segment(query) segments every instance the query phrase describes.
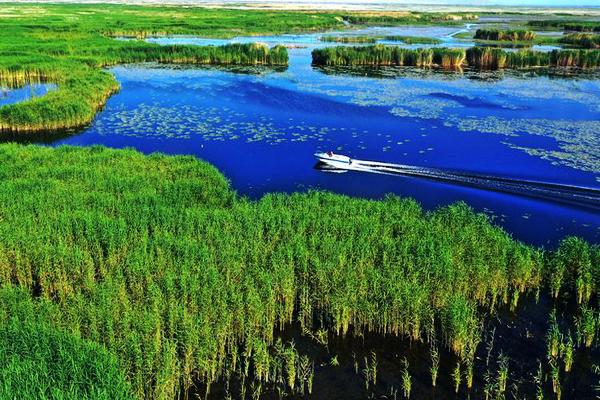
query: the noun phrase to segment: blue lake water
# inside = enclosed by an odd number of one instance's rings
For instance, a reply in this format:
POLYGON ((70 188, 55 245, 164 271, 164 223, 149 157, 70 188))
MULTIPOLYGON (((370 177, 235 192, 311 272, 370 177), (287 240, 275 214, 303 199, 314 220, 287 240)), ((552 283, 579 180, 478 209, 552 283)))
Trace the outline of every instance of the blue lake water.
POLYGON ((56 85, 51 83, 33 83, 17 88, 13 88, 5 87, 0 84, 0 106, 18 103, 36 97, 42 96, 48 93, 48 92, 56 89, 56 85))
MULTIPOLYGON (((229 178, 237 192, 255 199, 268 192, 322 189, 355 196, 379 198, 389 193, 413 197, 429 209, 461 200, 486 213, 516 237, 531 243, 552 246, 566 234, 577 234, 597 243, 600 239, 600 214, 595 210, 423 179, 352 172, 334 174, 315 170, 314 151, 331 150, 357 158, 482 173, 503 177, 518 178, 600 188, 600 80, 593 76, 573 78, 534 76, 528 73, 444 73, 420 70, 388 70, 376 77, 355 73, 332 73, 311 66, 310 50, 327 44, 319 41, 320 34, 218 40, 193 38, 160 38, 151 40, 160 43, 222 44, 226 42, 258 41, 291 45, 289 68, 282 70, 257 68, 237 69, 179 67, 154 64, 119 66, 110 69, 123 86, 89 127, 72 136, 54 141, 53 145, 67 144, 82 145, 102 144, 113 147, 133 147, 147 153, 192 154, 215 165, 229 178)), ((431 28, 380 28, 386 34, 419 35, 419 29, 429 29, 420 36, 432 36, 431 28)), ((433 35, 453 43, 452 34, 457 29, 441 27, 433 35)))

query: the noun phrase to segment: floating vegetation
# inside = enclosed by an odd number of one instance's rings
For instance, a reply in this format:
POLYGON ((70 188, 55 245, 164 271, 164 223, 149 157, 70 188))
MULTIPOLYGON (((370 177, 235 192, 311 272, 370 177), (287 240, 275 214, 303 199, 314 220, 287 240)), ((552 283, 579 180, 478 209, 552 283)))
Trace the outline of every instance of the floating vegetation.
POLYGON ((486 29, 477 29, 477 30, 474 36, 475 39, 497 41, 530 41, 535 40, 536 36, 535 32, 531 31, 523 30, 508 30, 486 29))
POLYGON ((115 109, 95 121, 94 128, 99 134, 116 135, 161 139, 188 139, 193 136, 198 137, 205 141, 223 142, 233 140, 242 140, 249 143, 260 142, 275 144, 286 142, 302 142, 322 139, 331 132, 331 128, 299 125, 276 124, 272 118, 267 118, 256 120, 250 115, 229 109, 216 107, 200 107, 187 105, 166 106, 156 102, 139 104, 134 109, 115 109))
POLYGON ((569 166, 578 169, 598 173, 600 172, 600 157, 595 150, 599 144, 599 138, 595 133, 600 127, 600 121, 583 121, 536 119, 506 119, 492 116, 476 119, 464 118, 448 122, 455 125, 462 131, 475 131, 512 136, 517 136, 521 134, 545 136, 555 138, 561 150, 538 148, 517 145, 509 142, 505 142, 509 147, 527 152, 528 154, 560 164, 569 166))

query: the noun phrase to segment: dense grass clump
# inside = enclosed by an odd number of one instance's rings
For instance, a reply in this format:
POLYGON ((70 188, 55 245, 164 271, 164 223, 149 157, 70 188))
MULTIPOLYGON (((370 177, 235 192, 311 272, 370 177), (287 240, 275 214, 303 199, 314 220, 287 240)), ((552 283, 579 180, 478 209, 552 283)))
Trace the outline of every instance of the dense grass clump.
POLYGON ((393 26, 399 25, 422 24, 440 23, 451 24, 457 24, 467 20, 475 20, 479 18, 476 14, 462 13, 456 13, 452 14, 440 13, 412 13, 408 12, 388 13, 366 12, 368 13, 357 13, 350 15, 344 15, 343 19, 351 24, 362 25, 370 25, 393 26))
POLYGON ((515 69, 544 67, 545 68, 560 67, 591 68, 596 68, 600 66, 600 51, 594 50, 554 50, 550 52, 543 52, 525 49, 514 52, 508 52, 500 49, 490 48, 475 47, 467 50, 467 61, 468 65, 475 68, 488 69, 496 69, 511 68, 515 69))
POLYGON ((406 49, 395 46, 373 45, 375 46, 351 47, 332 47, 320 49, 315 49, 312 53, 313 64, 317 65, 336 66, 350 66, 363 65, 386 66, 408 66, 427 67, 438 66, 446 68, 456 68, 462 66, 466 55, 464 50, 460 49, 437 48, 419 49, 406 49))
MULTIPOLYGON (((274 340, 274 330, 296 320, 307 333, 321 328, 335 333, 377 331, 423 341, 439 336, 441 343, 466 363, 472 362, 480 337, 484 314, 537 288, 544 279, 542 253, 518 242, 461 203, 426 214, 413 200, 390 197, 378 202, 325 193, 267 195, 258 202, 238 198, 215 168, 189 157, 146 156, 131 150, 111 150, 100 147, 51 149, 33 146, 0 145, 0 322, 12 319, 35 321, 100 344, 117 356, 137 398, 172 398, 195 380, 209 384, 234 373, 264 385, 285 381, 285 391, 309 390, 310 365, 291 348, 274 340)), ((564 282, 570 282, 572 268, 566 266, 564 282)))
POLYGON ((435 38, 429 37, 413 36, 393 35, 383 36, 383 40, 393 41, 397 41, 402 42, 406 44, 438 44, 442 43, 442 40, 435 38))
POLYGON ((437 44, 441 43, 441 40, 436 38, 409 36, 394 35, 382 36, 353 36, 349 35, 339 36, 334 36, 330 35, 321 37, 320 40, 327 42, 350 43, 357 43, 374 44, 380 40, 395 41, 402 42, 408 44, 437 44))
MULTIPOLYGON (((28 322, 17 322, 13 320, 0 323, 0 398, 28 400, 41 399, 60 399, 119 400, 132 399, 129 386, 115 356, 109 353, 100 345, 57 330, 45 325, 28 322)), ((3 290, 2 296, 26 297, 27 293, 16 290, 3 290)), ((23 319, 28 316, 18 315, 23 319)), ((6 297, 3 302, 6 306, 6 297)))
POLYGON ((544 67, 562 67, 595 68, 600 67, 600 50, 556 50, 549 52, 544 52, 529 50, 521 50, 514 52, 508 52, 498 48, 476 47, 466 49, 433 48, 427 49, 405 49, 394 46, 375 45, 358 47, 332 47, 314 50, 312 54, 313 64, 325 66, 399 66, 434 67, 440 67, 448 69, 466 67, 482 69, 495 69, 512 68, 516 69, 544 67))
POLYGON ((575 47, 591 49, 600 49, 600 35, 596 34, 580 33, 572 33, 574 34, 569 34, 559 39, 560 43, 575 47))
POLYGON ((529 26, 548 29, 561 29, 568 32, 600 32, 600 21, 578 20, 572 20, 564 19, 562 20, 533 20, 528 22, 529 26))
POLYGON ((376 43, 381 37, 369 36, 350 36, 352 35, 336 36, 329 35, 327 36, 322 36, 319 40, 326 42, 349 43, 376 43))
POLYGON ((509 30, 487 29, 477 29, 474 38, 482 40, 503 41, 530 41, 535 40, 536 36, 535 32, 531 31, 523 30, 509 30))
POLYGON ((354 43, 373 44, 381 40, 402 42, 406 44, 438 44, 442 42, 440 39, 427 37, 409 36, 396 35, 380 36, 368 36, 352 35, 336 36, 330 35, 321 37, 320 40, 327 42, 350 43, 354 43))

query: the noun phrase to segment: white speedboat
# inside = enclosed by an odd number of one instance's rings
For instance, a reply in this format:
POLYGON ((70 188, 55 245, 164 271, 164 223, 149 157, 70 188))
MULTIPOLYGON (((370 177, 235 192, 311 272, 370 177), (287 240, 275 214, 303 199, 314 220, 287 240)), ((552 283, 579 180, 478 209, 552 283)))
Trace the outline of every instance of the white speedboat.
POLYGON ((347 156, 335 154, 331 151, 326 152, 318 153, 314 154, 317 159, 321 162, 333 168, 340 169, 352 169, 352 159, 347 156))

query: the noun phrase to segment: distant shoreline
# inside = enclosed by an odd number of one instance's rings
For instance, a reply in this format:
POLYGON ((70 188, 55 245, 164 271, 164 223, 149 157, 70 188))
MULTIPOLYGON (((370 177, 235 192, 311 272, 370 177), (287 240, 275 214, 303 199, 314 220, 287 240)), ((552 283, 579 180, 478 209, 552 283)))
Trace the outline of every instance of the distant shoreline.
POLYGON ((236 1, 231 0, 121 0, 16 0, 3 4, 18 3, 62 3, 85 4, 116 4, 131 5, 172 6, 245 9, 321 11, 390 11, 445 12, 511 13, 555 14, 556 13, 590 17, 600 17, 600 5, 596 6, 591 5, 577 6, 570 5, 560 6, 531 5, 523 6, 497 5, 466 5, 454 4, 450 5, 436 4, 418 4, 382 2, 369 3, 334 0, 317 1, 297 0, 288 2, 257 0, 236 1))

